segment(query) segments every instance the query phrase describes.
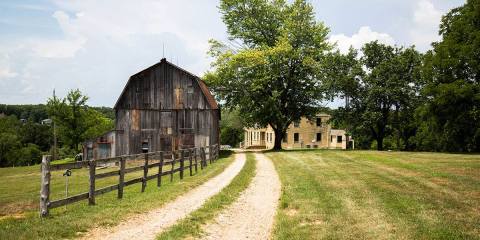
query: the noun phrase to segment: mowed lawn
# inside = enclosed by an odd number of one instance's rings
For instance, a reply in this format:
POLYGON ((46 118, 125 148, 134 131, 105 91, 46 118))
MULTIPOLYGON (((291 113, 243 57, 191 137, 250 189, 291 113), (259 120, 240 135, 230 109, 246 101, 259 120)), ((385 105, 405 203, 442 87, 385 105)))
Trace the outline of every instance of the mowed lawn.
MULTIPOLYGON (((190 178, 188 169, 184 172, 184 179, 180 180, 177 172, 174 176, 174 181, 170 182, 170 176, 162 176, 162 186, 158 189, 156 180, 148 181, 145 192, 141 194, 141 183, 134 184, 125 188, 123 200, 117 199, 117 190, 97 197, 95 206, 88 206, 88 201, 84 200, 74 204, 52 209, 50 217, 40 219, 39 214, 40 166, 9 168, 0 168, 0 239, 54 239, 73 238, 78 236, 95 226, 103 226, 114 225, 131 215, 145 212, 163 205, 220 173, 233 161, 234 155, 227 153, 221 153, 220 159, 202 170, 198 166, 198 173, 190 178)), ((72 176, 69 180, 69 195, 88 191, 88 169, 72 170, 72 176)), ((59 199, 65 197, 65 179, 60 172, 52 172, 51 191, 51 200, 59 199)), ((98 188, 118 183, 118 176, 98 180, 95 185, 98 188)), ((128 173, 124 179, 128 180, 143 175, 143 171, 128 173)), ((118 167, 98 170, 98 173, 119 169, 118 167)), ((143 161, 127 163, 128 166, 140 165, 143 161)), ((155 168, 150 168, 149 175, 157 173, 155 168)), ((169 170, 170 166, 163 168, 169 170)), ((176 168, 180 165, 176 163, 176 168)))
POLYGON ((276 219, 274 234, 274 239, 480 239, 480 155, 471 155, 427 153, 361 151, 308 150, 300 151, 268 152, 267 154, 274 162, 282 182, 282 192, 281 201, 276 219))

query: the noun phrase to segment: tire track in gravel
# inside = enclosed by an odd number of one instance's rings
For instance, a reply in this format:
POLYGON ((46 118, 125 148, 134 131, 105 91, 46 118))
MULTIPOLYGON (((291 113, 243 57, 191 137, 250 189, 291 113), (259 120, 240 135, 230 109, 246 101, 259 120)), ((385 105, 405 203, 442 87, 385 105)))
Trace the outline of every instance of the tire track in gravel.
POLYGON ((279 201, 281 190, 281 183, 278 175, 271 160, 266 157, 263 153, 256 153, 255 157, 257 161, 257 168, 256 173, 250 185, 231 206, 224 210, 212 223, 208 224, 203 227, 205 234, 200 238, 205 239, 270 239, 273 226, 274 219, 279 201))

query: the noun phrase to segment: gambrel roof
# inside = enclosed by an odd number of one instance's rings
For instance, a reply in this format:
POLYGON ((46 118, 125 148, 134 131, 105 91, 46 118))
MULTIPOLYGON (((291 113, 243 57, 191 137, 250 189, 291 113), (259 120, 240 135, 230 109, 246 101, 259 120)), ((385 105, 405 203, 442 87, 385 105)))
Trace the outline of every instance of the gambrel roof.
POLYGON ((135 74, 130 77, 115 104, 114 109, 119 109, 121 99, 123 99, 126 92, 129 87, 132 83, 133 79, 151 71, 155 70, 163 65, 169 66, 191 77, 200 89, 206 101, 211 109, 218 109, 218 105, 213 95, 212 95, 204 81, 197 76, 178 66, 170 62, 163 58, 161 61, 135 74))

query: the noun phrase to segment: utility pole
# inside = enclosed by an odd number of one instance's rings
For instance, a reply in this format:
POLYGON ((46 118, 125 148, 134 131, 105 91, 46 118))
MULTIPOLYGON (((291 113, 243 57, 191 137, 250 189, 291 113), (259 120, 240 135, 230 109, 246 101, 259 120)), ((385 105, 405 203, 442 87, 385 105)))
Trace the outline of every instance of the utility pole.
MULTIPOLYGON (((54 113, 52 117, 53 131, 53 149, 52 158, 53 160, 57 160, 57 140, 56 131, 56 127, 54 119, 57 111, 56 106, 54 108, 54 113)), ((54 90, 53 88, 53 98, 55 105, 56 103, 55 88, 54 90)))

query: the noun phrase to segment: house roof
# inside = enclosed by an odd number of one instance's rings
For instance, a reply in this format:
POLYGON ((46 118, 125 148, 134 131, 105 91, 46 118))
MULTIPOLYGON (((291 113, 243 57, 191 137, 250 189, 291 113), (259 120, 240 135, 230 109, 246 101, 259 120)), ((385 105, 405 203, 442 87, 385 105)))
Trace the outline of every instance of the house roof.
POLYGON ((167 64, 173 67, 178 70, 183 72, 188 75, 189 75, 195 79, 199 86, 209 105, 211 109, 218 109, 218 105, 213 95, 212 95, 204 81, 200 78, 192 73, 168 61, 164 58, 162 58, 161 61, 135 74, 131 76, 130 77, 118 98, 114 106, 114 109, 116 109, 120 101, 132 79, 136 76, 141 74, 163 64, 167 64))

